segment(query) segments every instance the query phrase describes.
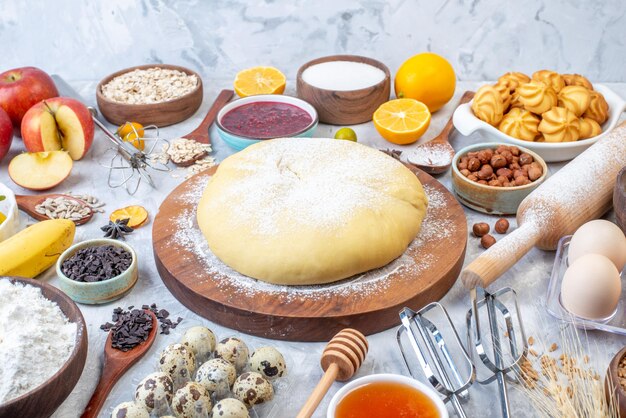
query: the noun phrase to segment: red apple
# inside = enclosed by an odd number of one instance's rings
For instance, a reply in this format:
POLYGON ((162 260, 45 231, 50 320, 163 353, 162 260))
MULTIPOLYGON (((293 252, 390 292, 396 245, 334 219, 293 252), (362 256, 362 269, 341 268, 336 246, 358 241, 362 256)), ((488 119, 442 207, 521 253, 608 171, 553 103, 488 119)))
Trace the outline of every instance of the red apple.
POLYGON ((6 111, 10 118, 14 127, 19 128, 23 117, 28 110, 35 104, 42 100, 58 96, 58 91, 51 77, 43 71, 34 67, 24 67, 6 71, 0 75, 0 107, 6 111))
POLYGON ((51 152, 23 153, 18 155, 11 160, 9 164, 8 171, 10 178, 18 185, 27 189, 39 191, 49 189, 59 184, 69 176, 73 165, 73 161, 66 151, 53 151, 51 152))
POLYGON ((7 153, 10 147, 12 141, 13 135, 13 127, 10 119, 7 113, 0 107, 0 162, 7 153))
POLYGON ((24 144, 27 150, 31 152, 54 151, 62 149, 68 151, 72 159, 79 160, 87 153, 93 141, 94 133, 94 126, 92 115, 85 105, 75 99, 64 97, 58 97, 44 100, 34 105, 24 116, 21 126, 21 132, 24 144))

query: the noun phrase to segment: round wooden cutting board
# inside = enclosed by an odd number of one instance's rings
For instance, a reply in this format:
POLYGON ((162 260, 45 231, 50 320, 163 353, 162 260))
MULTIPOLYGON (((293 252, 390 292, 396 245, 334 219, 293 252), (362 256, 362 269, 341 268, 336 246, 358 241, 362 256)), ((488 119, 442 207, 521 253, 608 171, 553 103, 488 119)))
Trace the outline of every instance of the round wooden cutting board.
POLYGON ((337 283, 319 286, 300 286, 296 288, 272 285, 241 276, 236 273, 227 274, 228 269, 212 256, 211 261, 222 266, 216 269, 207 261, 208 245, 203 241, 195 218, 196 207, 204 186, 216 169, 214 167, 183 182, 163 202, 153 223, 153 239, 155 262, 164 283, 180 302, 196 313, 212 321, 244 333, 275 339, 298 341, 326 341, 343 328, 355 328, 366 334, 376 333, 399 324, 399 310, 406 306, 415 310, 441 298, 455 283, 463 263, 467 240, 467 221, 463 210, 451 193, 434 178, 419 170, 415 171, 429 197, 429 211, 423 223, 420 234, 402 257, 385 268, 337 283), (207 247, 205 253, 201 249, 201 244, 207 247))

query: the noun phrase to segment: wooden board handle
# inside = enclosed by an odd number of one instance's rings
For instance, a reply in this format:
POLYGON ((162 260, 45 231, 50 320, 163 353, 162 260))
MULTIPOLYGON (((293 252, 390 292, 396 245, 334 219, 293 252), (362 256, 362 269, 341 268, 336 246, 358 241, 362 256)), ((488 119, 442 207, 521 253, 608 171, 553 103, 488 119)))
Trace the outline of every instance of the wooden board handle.
MULTIPOLYGON (((451 115, 449 119, 444 128, 438 136, 430 142, 449 142, 449 136, 454 126, 453 123, 453 115, 451 115)), ((457 107, 463 104, 467 103, 473 99, 475 93, 471 91, 465 91, 457 105, 457 107)))
POLYGON ((313 414, 326 394, 331 385, 336 379, 339 369, 338 365, 336 363, 332 363, 328 368, 322 378, 301 409, 296 418, 310 418, 313 414))
POLYGON ((90 400, 80 418, 97 418, 100 411, 113 387, 125 371, 125 369, 121 367, 113 367, 111 366, 107 367, 106 357, 102 370, 102 374, 90 400))
POLYGON ((478 287, 486 288, 524 256, 540 239, 541 231, 534 223, 526 223, 515 230, 496 243, 484 252, 471 263, 462 271, 460 276, 462 281, 466 288, 471 289, 478 287))

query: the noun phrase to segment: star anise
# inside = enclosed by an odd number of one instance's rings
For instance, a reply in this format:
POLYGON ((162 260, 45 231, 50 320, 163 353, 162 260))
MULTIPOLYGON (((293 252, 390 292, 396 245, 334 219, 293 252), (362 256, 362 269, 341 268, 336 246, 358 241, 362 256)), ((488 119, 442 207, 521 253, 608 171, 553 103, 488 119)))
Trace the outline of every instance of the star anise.
POLYGON ((127 218, 123 219, 119 219, 114 222, 109 220, 109 223, 100 229, 105 232, 104 238, 119 239, 125 240, 124 236, 134 231, 134 229, 127 225, 131 218, 127 218))

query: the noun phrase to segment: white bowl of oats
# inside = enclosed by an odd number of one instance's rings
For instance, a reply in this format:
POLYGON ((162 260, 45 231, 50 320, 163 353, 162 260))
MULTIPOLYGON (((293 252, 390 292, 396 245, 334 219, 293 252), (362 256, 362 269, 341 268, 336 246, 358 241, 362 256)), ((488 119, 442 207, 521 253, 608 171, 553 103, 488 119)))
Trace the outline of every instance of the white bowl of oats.
POLYGON ((121 125, 126 122, 137 122, 144 125, 166 126, 181 122, 194 114, 202 102, 203 94, 202 80, 197 73, 184 67, 164 64, 150 64, 127 68, 111 74, 103 79, 98 85, 96 91, 97 104, 102 115, 110 122, 117 125, 121 125))

